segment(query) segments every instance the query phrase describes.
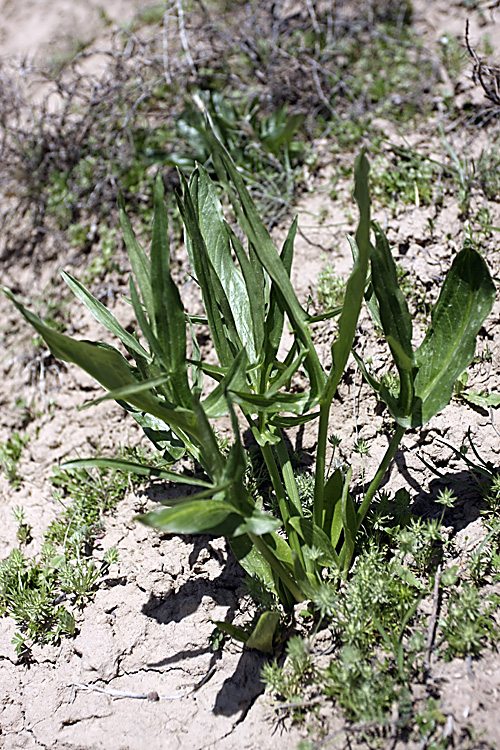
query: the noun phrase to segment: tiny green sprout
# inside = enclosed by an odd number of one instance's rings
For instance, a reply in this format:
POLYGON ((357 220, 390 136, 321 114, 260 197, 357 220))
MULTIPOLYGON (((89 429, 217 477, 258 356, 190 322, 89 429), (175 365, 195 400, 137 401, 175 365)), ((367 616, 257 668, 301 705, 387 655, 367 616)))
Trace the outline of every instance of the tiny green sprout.
MULTIPOLYGON (((333 448, 328 468, 327 475, 329 475, 333 464, 334 464, 336 449, 341 443, 341 439, 337 434, 332 433, 328 438, 328 443, 333 448)), ((338 459, 335 465, 337 467, 339 463, 338 459)))
POLYGON ((339 446, 341 442, 341 438, 337 435, 332 433, 328 438, 328 442, 334 449, 339 446))
POLYGON ((338 596, 333 586, 326 583, 323 583, 315 588, 313 597, 313 601, 322 619, 332 615, 338 607, 338 596))
POLYGON ((365 491, 365 475, 364 468, 363 457, 370 454, 370 449, 369 445, 366 440, 362 439, 357 439, 354 444, 353 451, 361 457, 361 469, 363 489, 363 494, 365 491))
POLYGON ((32 528, 26 521, 24 508, 21 506, 16 506, 13 510, 14 519, 18 525, 18 528, 16 534, 18 541, 23 544, 28 544, 32 538, 31 534, 32 528))
POLYGON ((369 445, 367 441, 363 439, 358 439, 354 445, 353 451, 357 454, 361 456, 368 455, 370 454, 370 449, 369 445))
POLYGON ((108 566, 119 563, 119 553, 116 547, 112 547, 107 550, 104 556, 104 561, 108 566))
POLYGON ((21 480, 17 472, 18 463, 20 459, 22 450, 29 440, 29 436, 25 435, 21 436, 17 431, 4 443, 0 443, 0 466, 12 487, 19 487, 21 480))
POLYGON ((453 586, 457 583, 458 579, 458 566, 451 566, 444 569, 441 575, 441 584, 445 587, 449 587, 453 586))
POLYGON ((222 648, 226 639, 228 635, 221 630, 216 625, 212 632, 208 637, 208 642, 211 652, 219 652, 222 648))
POLYGON ((302 668, 306 665, 310 658, 311 648, 309 641, 299 636, 294 636, 289 639, 287 646, 287 654, 294 668, 297 670, 302 668))
POLYGON ((440 490, 436 499, 437 503, 443 506, 444 509, 453 507, 456 500, 456 497, 453 492, 449 487, 444 490, 440 490))

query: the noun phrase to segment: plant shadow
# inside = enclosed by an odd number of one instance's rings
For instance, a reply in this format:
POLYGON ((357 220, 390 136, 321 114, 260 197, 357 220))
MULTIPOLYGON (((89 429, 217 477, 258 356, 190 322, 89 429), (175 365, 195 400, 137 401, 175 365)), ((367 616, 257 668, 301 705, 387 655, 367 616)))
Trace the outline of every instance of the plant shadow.
MULTIPOLYGON (((231 623, 237 611, 241 611, 241 601, 237 589, 241 588, 243 572, 228 545, 227 558, 223 563, 219 575, 214 578, 196 577, 188 579, 177 591, 160 596, 151 595, 142 608, 143 614, 161 624, 178 623, 195 612, 202 605, 204 598, 209 598, 216 604, 227 608, 224 619, 231 623)), ((216 696, 213 708, 213 714, 228 716, 239 713, 244 717, 256 698, 265 691, 265 686, 260 677, 261 668, 268 657, 259 652, 243 649, 241 653, 236 667, 226 678, 216 696)), ((154 663, 147 663, 150 669, 160 669, 166 666, 189 661, 193 658, 210 654, 210 659, 207 671, 209 673, 221 657, 221 652, 214 651, 208 642, 198 648, 184 649, 154 663)), ((218 558, 221 553, 211 547, 212 536, 184 537, 192 547, 189 557, 189 565, 192 570, 202 565, 207 553, 218 558)))

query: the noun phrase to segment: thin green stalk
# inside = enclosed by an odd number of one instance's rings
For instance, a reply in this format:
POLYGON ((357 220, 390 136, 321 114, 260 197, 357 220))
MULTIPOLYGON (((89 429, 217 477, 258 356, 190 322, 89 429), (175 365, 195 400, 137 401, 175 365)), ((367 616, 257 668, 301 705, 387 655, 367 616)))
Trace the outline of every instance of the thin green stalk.
POLYGON ((292 504, 295 510, 297 515, 303 516, 303 510, 301 504, 296 482, 291 463, 289 454, 284 444, 283 437, 275 446, 278 459, 282 472, 288 497, 292 504))
MULTIPOLYGON (((275 446, 278 459, 282 473, 288 500, 293 505, 294 515, 303 516, 303 512, 295 478, 293 471, 289 454, 285 446, 283 436, 275 446)), ((311 572, 314 570, 314 565, 311 560, 304 556, 303 545, 297 532, 292 527, 287 524, 286 527, 287 535, 291 548, 297 552, 298 558, 304 570, 311 572)))
POLYGON ((318 428, 318 436, 316 462, 313 517, 316 524, 322 528, 324 504, 324 491, 326 460, 326 451, 330 409, 331 402, 320 403, 320 412, 318 428))
POLYGON ((283 565, 268 547, 262 538, 248 532, 248 536, 255 547, 269 564, 273 570, 293 596, 297 603, 304 601, 305 597, 296 583, 283 565))
POLYGON ((370 485, 357 514, 357 528, 359 530, 374 497, 396 452, 407 428, 398 425, 385 454, 380 464, 376 474, 370 485))
POLYGON ((299 560, 303 567, 305 567, 302 545, 296 531, 289 525, 289 520, 292 515, 296 515, 290 507, 290 500, 283 485, 278 467, 271 446, 267 444, 261 447, 264 459, 269 472, 273 488, 275 492, 284 526, 290 546, 297 554, 299 560))
POLYGON ((286 493, 283 487, 279 471, 272 451, 272 447, 268 444, 261 446, 262 454, 268 470, 279 507, 282 519, 286 527, 291 514, 286 493))

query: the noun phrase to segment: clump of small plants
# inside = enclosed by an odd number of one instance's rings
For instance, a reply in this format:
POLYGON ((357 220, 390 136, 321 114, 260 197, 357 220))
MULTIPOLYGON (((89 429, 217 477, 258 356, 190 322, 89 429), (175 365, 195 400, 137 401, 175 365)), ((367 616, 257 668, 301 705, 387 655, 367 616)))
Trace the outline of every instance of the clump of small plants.
POLYGON ((18 432, 14 432, 4 443, 0 443, 0 466, 5 476, 13 488, 20 486, 21 478, 18 473, 18 464, 21 457, 22 450, 29 440, 29 435, 22 435, 18 432))
POLYGON ((498 523, 494 531, 461 569, 452 564, 453 545, 442 527, 444 513, 453 507, 455 496, 448 488, 437 497, 443 508, 440 517, 425 519, 412 513, 409 493, 400 490, 393 498, 384 492, 379 494, 369 514, 359 552, 348 579, 322 592, 302 614, 311 623, 307 635, 296 636, 287 643, 285 664, 272 660, 263 667, 262 676, 275 700, 275 708, 300 720, 305 711, 324 705, 326 698, 333 698, 354 728, 359 727, 369 734, 388 723, 396 731, 410 732, 414 739, 447 743, 444 733, 446 718, 437 708, 435 685, 430 684, 425 698, 413 686, 426 684, 432 663, 437 659, 475 657, 498 642, 500 633, 497 617, 499 596, 482 590, 484 583, 498 580, 498 523), (487 549, 487 562, 482 579, 477 578, 478 560, 487 549))
POLYGON ((120 472, 95 469, 64 470, 56 467, 53 472, 54 501, 60 504, 61 511, 45 532, 40 552, 35 556, 28 554, 33 532, 23 508, 18 505, 14 510, 14 517, 17 524, 18 547, 12 550, 9 556, 0 563, 0 614, 9 615, 14 619, 18 628, 13 640, 18 656, 27 660, 34 644, 57 643, 63 635, 72 635, 75 631, 75 609, 80 609, 95 591, 98 584, 107 574, 111 565, 118 561, 117 548, 111 548, 97 558, 94 551, 103 532, 104 514, 113 510, 128 488, 128 479, 120 472))

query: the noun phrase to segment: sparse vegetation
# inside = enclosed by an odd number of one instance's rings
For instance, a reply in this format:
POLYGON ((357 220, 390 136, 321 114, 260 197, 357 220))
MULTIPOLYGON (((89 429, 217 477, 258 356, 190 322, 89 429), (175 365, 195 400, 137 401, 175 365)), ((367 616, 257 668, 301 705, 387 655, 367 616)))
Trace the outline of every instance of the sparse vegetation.
POLYGON ((27 523, 24 508, 17 507, 14 513, 19 544, 0 565, 0 613, 12 616, 18 628, 13 641, 18 655, 24 659, 29 659, 32 646, 36 643, 56 643, 64 635, 72 635, 75 631, 75 608, 81 608, 86 600, 92 596, 98 582, 119 559, 116 548, 109 548, 99 560, 93 554, 95 545, 101 533, 103 514, 112 511, 127 489, 128 481, 122 473, 93 470, 66 471, 56 468, 53 475, 54 499, 64 508, 44 534, 44 542, 39 555, 28 557, 28 546, 31 540, 32 527, 27 523))
MULTIPOLYGON (((138 519, 168 534, 226 535, 244 570, 253 609, 244 625, 216 620, 209 647, 218 652, 229 636, 270 655, 261 673, 279 712, 299 722, 333 704, 344 714, 346 729, 373 746, 386 746, 384 735, 425 748, 480 747, 454 732, 441 706, 431 664, 459 659, 472 660, 496 648, 499 636, 500 498, 498 466, 480 457, 472 442, 451 451, 453 460, 462 460, 474 485, 484 536, 458 559, 455 544, 463 488, 448 471, 432 466, 441 484, 422 500, 411 485, 394 492, 382 481, 407 431, 434 441, 432 418, 452 400, 492 418, 500 399, 490 381, 476 386, 474 372, 496 371, 496 350, 482 326, 493 303, 498 270, 498 143, 499 69, 480 60, 470 41, 443 33, 433 54, 413 32, 411 4, 403 0, 371 0, 362 18, 347 4, 312 2, 289 14, 272 2, 222 3, 174 4, 153 5, 116 33, 105 72, 82 76, 80 64, 95 53, 83 48, 37 75, 57 93, 61 107, 27 106, 19 76, 0 70, 1 151, 10 204, 3 214, 3 243, 14 258, 28 257, 39 266, 53 252, 70 252, 71 273, 62 273, 71 291, 120 344, 82 341, 71 297, 54 282, 31 305, 24 285, 6 293, 37 332, 31 341, 39 353, 45 340, 55 358, 81 365, 136 420, 157 451, 75 461, 53 472, 53 498, 61 509, 45 531, 40 552, 29 554, 33 539, 41 536, 23 505, 14 506, 17 545, 0 565, 0 611, 16 620, 15 648, 20 659, 30 660, 34 644, 55 643, 76 635, 84 606, 117 559, 117 550, 100 548, 105 516, 124 495, 132 475, 190 487, 186 496, 168 500, 138 519), (311 307, 294 292, 289 279, 297 224, 290 221, 298 197, 315 185, 334 155, 330 197, 351 217, 342 189, 354 179, 359 218, 356 234, 349 237, 354 269, 347 279, 336 274, 337 234, 328 246, 311 307), (358 426, 354 403, 352 439, 347 443, 331 431, 346 432, 346 413, 336 422, 337 409, 353 384, 350 349, 377 403, 358 426), (460 103, 458 80, 469 60, 489 103, 485 108, 460 103), (431 279, 421 284, 405 227, 406 217, 416 218, 418 253, 433 263, 431 279), (122 326, 103 304, 123 291, 128 266, 133 270, 124 296, 134 314, 122 326), (303 430, 315 431, 314 453, 300 454, 303 430), (404 137, 423 126, 430 142, 417 147, 404 137), (291 223, 286 241, 276 248, 270 230, 291 223), (456 205, 456 225, 443 227, 442 215, 456 205), (21 217, 31 227, 25 238, 18 228, 21 217), (380 451, 380 435, 388 436, 387 452, 380 451), (484 339, 479 355, 473 357, 477 337, 484 339), (370 205, 367 155, 372 163, 370 205), (384 227, 371 223, 370 208, 384 227), (190 262, 183 258, 183 233, 190 262)), ((16 397, 16 422, 0 449, 0 466, 12 489, 24 487, 18 465, 29 436, 35 443, 42 412, 33 395, 16 397)), ((489 56, 493 48, 486 36, 476 49, 489 56)), ((302 747, 332 746, 327 736, 317 743, 314 737, 302 747)), ((484 13, 476 2, 464 2, 470 12, 484 13)), ((329 226, 326 208, 317 223, 329 226)))

